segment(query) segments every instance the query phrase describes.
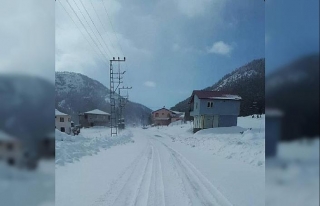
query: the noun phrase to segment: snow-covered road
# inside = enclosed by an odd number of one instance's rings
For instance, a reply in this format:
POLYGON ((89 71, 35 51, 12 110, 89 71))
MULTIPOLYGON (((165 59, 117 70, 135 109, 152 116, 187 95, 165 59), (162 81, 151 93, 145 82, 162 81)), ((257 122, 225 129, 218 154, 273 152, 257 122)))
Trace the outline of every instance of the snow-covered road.
POLYGON ((159 140, 160 136, 157 137, 144 131, 134 130, 135 141, 145 141, 145 146, 128 167, 121 173, 113 184, 109 191, 98 200, 95 205, 112 205, 116 206, 135 205, 139 206, 146 205, 162 206, 167 205, 231 205, 227 199, 212 185, 210 181, 199 172, 193 164, 188 161, 185 157, 162 141, 159 140))
MULTIPOLYGON (((92 156, 85 156, 76 162, 62 166, 56 164, 56 205, 128 206, 132 205, 143 206, 176 206, 229 205, 264 205, 264 166, 251 165, 238 159, 215 155, 210 149, 206 149, 184 142, 177 133, 171 133, 163 128, 151 128, 147 129, 135 128, 130 128, 132 142, 111 147, 107 150, 103 150, 92 156)), ((101 134, 106 134, 110 130, 104 129, 101 134)), ((192 136, 192 132, 186 133, 192 136)))

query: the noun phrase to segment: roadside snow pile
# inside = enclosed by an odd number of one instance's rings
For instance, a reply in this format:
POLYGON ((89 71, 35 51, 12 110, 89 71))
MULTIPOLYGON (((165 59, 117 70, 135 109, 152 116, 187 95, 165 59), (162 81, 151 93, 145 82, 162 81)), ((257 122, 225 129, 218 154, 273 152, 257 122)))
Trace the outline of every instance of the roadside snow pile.
POLYGON ((195 147, 206 149, 213 151, 213 155, 223 156, 228 159, 237 159, 255 166, 260 166, 264 165, 265 161, 265 137, 264 133, 259 133, 253 132, 240 127, 232 127, 228 128, 215 128, 201 131, 197 133, 191 138, 186 139, 189 143, 195 145, 195 147))
POLYGON ((238 134, 245 131, 247 129, 241 128, 243 127, 234 126, 232 127, 222 127, 216 128, 204 129, 197 132, 196 135, 200 135, 215 134, 231 134, 236 133, 238 134))
POLYGON ((278 145, 278 157, 266 159, 266 206, 273 206, 290 205, 294 206, 303 205, 319 205, 319 138, 312 140, 298 140, 291 142, 283 142, 278 145), (291 198, 285 198, 289 196, 291 198))
POLYGON ((189 123, 180 125, 175 125, 168 127, 161 127, 156 130, 160 133, 163 133, 171 138, 172 142, 179 142, 201 150, 206 150, 212 152, 212 154, 229 159, 235 159, 244 162, 253 166, 264 167, 265 161, 265 120, 263 114, 262 118, 252 118, 251 116, 238 118, 238 126, 230 127, 224 127, 205 129, 199 131, 193 134, 192 129, 192 124, 189 123))
POLYGON ((178 120, 176 121, 171 123, 167 126, 181 125, 184 124, 183 120, 178 120))
POLYGON ((85 131, 76 136, 71 136, 57 130, 56 131, 56 156, 55 161, 56 159, 56 165, 64 166, 67 163, 72 163, 75 161, 79 161, 81 157, 96 154, 100 151, 100 147, 106 149, 116 145, 129 143, 134 141, 131 139, 132 135, 131 131, 123 131, 119 136, 110 137, 110 130, 103 128, 96 128, 92 129, 83 129, 87 131, 85 131))

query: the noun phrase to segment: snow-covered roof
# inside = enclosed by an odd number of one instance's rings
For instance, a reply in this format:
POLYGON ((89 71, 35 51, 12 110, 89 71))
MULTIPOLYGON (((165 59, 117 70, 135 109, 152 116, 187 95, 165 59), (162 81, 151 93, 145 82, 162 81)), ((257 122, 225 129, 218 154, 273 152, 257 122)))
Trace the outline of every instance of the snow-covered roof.
POLYGON ((194 96, 195 94, 200 99, 216 99, 233 100, 241 100, 242 98, 238 95, 230 93, 231 92, 214 91, 198 90, 194 90, 188 103, 190 103, 189 104, 193 102, 194 96))
POLYGON ((169 118, 156 118, 153 120, 169 120, 169 118))
POLYGON ((56 109, 55 110, 55 115, 59 116, 57 115, 62 116, 70 116, 67 114, 63 113, 56 109))
POLYGON ((231 100, 229 99, 234 100, 241 100, 242 98, 240 96, 236 95, 231 95, 228 94, 224 95, 220 97, 209 97, 209 99, 228 99, 231 100))
POLYGON ((86 112, 83 113, 87 114, 91 114, 106 115, 110 115, 110 114, 100 110, 96 109, 94 110, 93 110, 86 112))
POLYGON ((0 130, 0 140, 6 141, 15 140, 15 138, 4 132, 0 130))

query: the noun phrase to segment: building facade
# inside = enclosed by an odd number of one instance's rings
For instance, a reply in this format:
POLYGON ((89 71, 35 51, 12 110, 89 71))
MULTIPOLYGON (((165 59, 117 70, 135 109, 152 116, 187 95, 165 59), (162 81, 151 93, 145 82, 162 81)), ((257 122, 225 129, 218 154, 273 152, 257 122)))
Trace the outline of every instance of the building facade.
POLYGON ((12 166, 17 166, 20 162, 21 161, 23 148, 21 143, 18 139, 11 136, 1 131, 0 132, 0 161, 4 161, 8 164, 12 166))
POLYGON ((157 126, 158 125, 168 125, 173 122, 180 120, 184 120, 184 112, 179 112, 170 110, 165 108, 161 108, 161 109, 156 110, 151 113, 152 119, 153 124, 157 126))
POLYGON ((68 134, 71 134, 71 116, 67 114, 63 113, 56 109, 55 112, 55 128, 62 132, 64 132, 68 134))
POLYGON ((79 114, 79 123, 84 127, 103 126, 109 126, 110 122, 110 114, 100 110, 96 109, 94 110, 82 113, 79 114))
POLYGON ((193 128, 194 132, 198 131, 202 129, 218 127, 224 127, 237 126, 237 118, 240 113, 240 103, 241 97, 237 95, 218 91, 205 91, 195 90, 192 94, 189 101, 190 107, 190 115, 194 117, 193 128))

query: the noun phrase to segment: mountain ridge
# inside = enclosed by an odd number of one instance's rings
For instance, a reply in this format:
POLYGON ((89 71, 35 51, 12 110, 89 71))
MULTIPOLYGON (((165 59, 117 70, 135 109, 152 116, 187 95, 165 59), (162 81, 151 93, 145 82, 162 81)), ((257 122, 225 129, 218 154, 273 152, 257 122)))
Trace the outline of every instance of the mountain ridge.
MULTIPOLYGON (((75 121, 78 122, 78 113, 87 111, 95 109, 99 109, 106 112, 110 112, 110 90, 100 82, 80 73, 61 71, 56 71, 56 83, 55 92, 56 96, 55 107, 62 112, 70 114, 75 121)), ((148 122, 148 118, 151 112, 151 109, 139 103, 128 101, 124 111, 124 115, 128 123, 133 123, 144 124, 148 122)))
MULTIPOLYGON (((237 68, 224 76, 218 81, 211 86, 207 87, 201 90, 210 90, 230 92, 238 94, 242 97, 240 112, 240 116, 245 116, 253 114, 259 112, 259 110, 264 113, 265 100, 264 96, 265 96, 264 86, 265 82, 265 61, 264 57, 259 59, 255 59, 248 63, 242 66, 237 68), (254 101, 257 101, 258 108, 251 108, 254 101)), ((187 119, 192 119, 189 115, 189 107, 188 103, 189 97, 174 106, 170 109, 186 112, 187 119)))

